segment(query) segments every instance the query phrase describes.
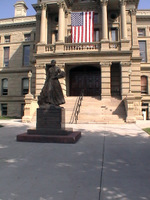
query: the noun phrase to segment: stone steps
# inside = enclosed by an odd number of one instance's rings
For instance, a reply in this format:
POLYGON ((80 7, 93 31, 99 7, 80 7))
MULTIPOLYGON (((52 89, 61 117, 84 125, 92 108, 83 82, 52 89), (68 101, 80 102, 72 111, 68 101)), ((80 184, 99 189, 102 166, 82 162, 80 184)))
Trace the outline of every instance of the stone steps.
POLYGON ((124 104, 120 99, 112 98, 104 100, 99 100, 101 99, 94 97, 96 98, 88 97, 84 97, 83 100, 79 116, 78 117, 78 123, 107 123, 111 124, 116 123, 124 123, 125 121, 126 116, 125 111, 124 104))
MULTIPOLYGON (((113 124, 115 123, 120 124, 125 122, 126 115, 125 112, 124 104, 120 99, 112 98, 104 100, 100 100, 100 98, 98 97, 83 97, 83 100, 81 105, 80 112, 78 118, 78 122, 76 123, 102 123, 113 124)), ((71 116, 73 111, 74 105, 76 101, 77 97, 65 97, 66 103, 60 106, 65 108, 65 122, 68 123, 70 122, 71 116)), ((36 112, 33 117, 33 121, 37 120, 36 119, 36 112)))

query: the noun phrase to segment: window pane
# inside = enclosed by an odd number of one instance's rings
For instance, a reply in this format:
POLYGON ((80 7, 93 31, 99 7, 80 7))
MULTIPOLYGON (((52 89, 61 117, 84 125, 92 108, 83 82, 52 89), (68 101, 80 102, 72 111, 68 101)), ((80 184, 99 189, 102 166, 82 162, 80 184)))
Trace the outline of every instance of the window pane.
POLYGON ((99 41, 99 30, 95 29, 94 32, 94 41, 97 42, 99 41))
POLYGON ((98 13, 94 13, 94 24, 98 24, 98 13))
POLYGON ((7 67, 9 64, 9 57, 10 47, 4 47, 4 67, 7 67))
POLYGON ((145 29, 143 29, 139 28, 138 31, 138 36, 140 37, 145 36, 145 29))
POLYGON ((26 34, 24 35, 25 41, 30 41, 31 39, 31 34, 26 34))
POLYGON ((141 93, 147 94, 148 92, 148 85, 147 76, 142 76, 141 79, 141 93))
POLYGON ((30 60, 30 45, 25 46, 22 48, 24 48, 23 51, 23 65, 25 66, 29 66, 30 60))
POLYGON ((24 78, 22 81, 22 93, 23 95, 28 94, 29 82, 28 78, 24 78))
POLYGON ((111 40, 113 41, 117 41, 118 40, 117 33, 117 29, 111 29, 111 40))
POLYGON ((7 116, 7 104, 2 104, 1 106, 2 116, 7 116))
POLYGON ((3 79, 2 82, 2 95, 7 95, 8 93, 8 80, 7 79, 3 79))
POLYGON ((146 62, 147 61, 146 56, 146 42, 144 41, 139 41, 140 53, 141 58, 142 56, 142 62, 146 62))
POLYGON ((5 36, 5 42, 10 42, 10 34, 9 36, 5 36))

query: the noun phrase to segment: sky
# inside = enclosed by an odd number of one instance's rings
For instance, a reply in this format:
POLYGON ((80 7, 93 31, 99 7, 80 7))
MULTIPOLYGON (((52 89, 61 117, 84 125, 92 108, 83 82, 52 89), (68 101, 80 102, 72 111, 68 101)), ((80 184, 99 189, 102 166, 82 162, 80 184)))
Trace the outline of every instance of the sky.
MULTIPOLYGON (((0 0, 0 19, 7 18, 15 17, 14 16, 14 9, 13 5, 15 4, 17 0, 0 0)), ((26 4, 28 8, 27 15, 29 16, 31 15, 35 15, 35 12, 31 4, 33 4, 37 3, 37 0, 25 0, 26 4)), ((150 0, 140 0, 140 1, 138 9, 150 9, 150 0)))

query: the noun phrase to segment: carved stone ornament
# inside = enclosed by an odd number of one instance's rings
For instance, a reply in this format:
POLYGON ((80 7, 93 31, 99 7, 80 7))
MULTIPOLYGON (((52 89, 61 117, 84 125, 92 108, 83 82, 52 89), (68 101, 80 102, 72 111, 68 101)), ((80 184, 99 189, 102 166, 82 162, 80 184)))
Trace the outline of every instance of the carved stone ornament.
POLYGON ((108 0, 100 0, 101 5, 103 6, 107 6, 108 2, 108 0))
POLYGON ((40 6, 42 10, 47 9, 47 4, 46 3, 42 3, 40 6))
POLYGON ((110 67, 112 63, 113 62, 100 62, 100 66, 106 67, 110 67))
POLYGON ((137 11, 137 9, 135 8, 133 9, 131 9, 130 12, 131 16, 134 15, 136 15, 137 11))
POLYGON ((120 62, 120 65, 123 66, 131 66, 131 62, 130 61, 128 62, 120 62))
POLYGON ((63 8, 64 12, 68 9, 67 8, 66 5, 64 1, 60 1, 62 2, 58 2, 57 4, 59 8, 63 8))
POLYGON ((126 0, 119 0, 120 5, 126 5, 126 0))

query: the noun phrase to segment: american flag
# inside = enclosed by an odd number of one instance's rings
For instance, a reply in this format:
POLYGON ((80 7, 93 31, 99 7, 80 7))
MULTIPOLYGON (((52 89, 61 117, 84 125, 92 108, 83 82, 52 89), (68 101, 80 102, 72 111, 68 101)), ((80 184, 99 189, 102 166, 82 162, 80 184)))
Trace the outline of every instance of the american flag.
POLYGON ((93 38, 94 22, 94 12, 92 11, 88 11, 90 12, 72 12, 71 15, 71 37, 72 43, 93 42, 93 38))

